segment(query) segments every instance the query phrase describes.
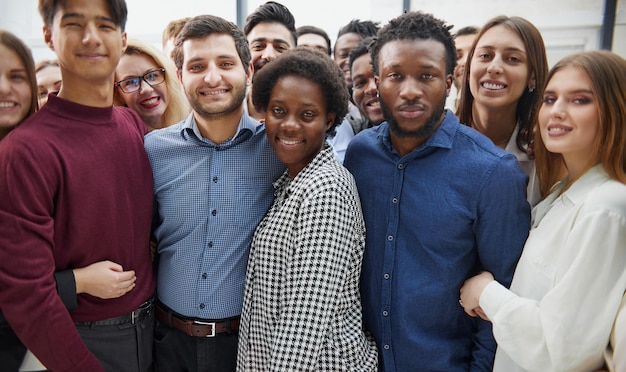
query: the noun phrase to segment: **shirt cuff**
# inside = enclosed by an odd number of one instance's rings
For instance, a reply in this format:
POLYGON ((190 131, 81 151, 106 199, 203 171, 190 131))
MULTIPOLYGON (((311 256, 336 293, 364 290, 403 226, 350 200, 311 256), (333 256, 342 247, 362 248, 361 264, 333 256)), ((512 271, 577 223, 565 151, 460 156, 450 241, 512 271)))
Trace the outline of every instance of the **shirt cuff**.
POLYGON ((494 280, 485 287, 479 299, 479 304, 482 309, 489 319, 493 319, 497 312, 510 300, 516 297, 511 291, 496 281, 494 280))
POLYGON ((75 310, 77 304, 76 285, 73 270, 69 269, 68 270, 58 271, 54 273, 57 289, 58 294, 64 304, 69 311, 75 310))

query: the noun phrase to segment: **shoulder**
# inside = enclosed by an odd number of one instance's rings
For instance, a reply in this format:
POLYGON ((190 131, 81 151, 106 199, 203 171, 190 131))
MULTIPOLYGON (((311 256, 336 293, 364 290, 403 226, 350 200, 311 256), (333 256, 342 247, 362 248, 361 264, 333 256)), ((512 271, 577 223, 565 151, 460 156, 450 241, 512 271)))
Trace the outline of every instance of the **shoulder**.
POLYGON ((593 211, 604 212, 618 216, 626 222, 626 185, 614 179, 610 179, 605 182, 593 188, 589 193, 584 203, 587 211, 591 212, 593 211))

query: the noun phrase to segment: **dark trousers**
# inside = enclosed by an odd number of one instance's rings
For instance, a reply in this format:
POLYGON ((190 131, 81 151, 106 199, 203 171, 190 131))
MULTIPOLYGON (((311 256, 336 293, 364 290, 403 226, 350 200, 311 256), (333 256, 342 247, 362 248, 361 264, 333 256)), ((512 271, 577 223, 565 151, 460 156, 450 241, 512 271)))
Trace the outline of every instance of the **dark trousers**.
POLYGON ((151 314, 135 324, 130 323, 118 325, 91 325, 77 324, 76 327, 84 343, 108 372, 144 372, 153 371, 153 355, 152 351, 154 326, 154 310, 151 314))
POLYGON ((26 353, 26 348, 18 338, 12 329, 4 319, 0 319, 0 370, 8 372, 13 372, 18 370, 26 353))
POLYGON ((155 372, 231 372, 236 370, 238 332, 226 333, 219 334, 214 337, 192 337, 157 320, 154 335, 155 372))

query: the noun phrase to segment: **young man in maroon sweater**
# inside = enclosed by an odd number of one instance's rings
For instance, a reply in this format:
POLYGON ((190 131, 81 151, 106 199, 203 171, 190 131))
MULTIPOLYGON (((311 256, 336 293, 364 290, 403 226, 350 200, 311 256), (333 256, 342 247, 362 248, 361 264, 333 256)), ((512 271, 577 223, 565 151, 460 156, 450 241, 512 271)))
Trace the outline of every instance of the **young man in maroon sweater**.
POLYGON ((112 106, 114 70, 126 45, 125 25, 127 12, 125 0, 39 0, 39 8, 44 21, 44 39, 58 56, 63 78, 63 87, 58 96, 51 96, 47 105, 4 138, 0 146, 0 308, 18 336, 48 369, 56 371, 146 371, 151 369, 153 320, 152 301, 155 285, 155 277, 149 251, 149 241, 153 194, 152 172, 143 145, 144 126, 140 118, 130 110, 112 106), (87 266, 106 259, 115 262, 126 271, 134 271, 136 279, 134 288, 123 296, 106 300, 87 294, 79 294, 76 308, 69 312, 57 293, 54 273, 87 266))

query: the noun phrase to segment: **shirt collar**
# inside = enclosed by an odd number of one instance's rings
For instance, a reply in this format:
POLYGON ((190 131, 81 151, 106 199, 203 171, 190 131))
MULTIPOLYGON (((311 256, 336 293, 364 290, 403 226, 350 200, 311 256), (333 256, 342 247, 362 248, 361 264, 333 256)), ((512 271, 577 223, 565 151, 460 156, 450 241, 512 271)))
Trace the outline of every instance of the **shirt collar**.
MULTIPOLYGON (((219 145, 221 148, 229 147, 247 139, 254 134, 258 133, 263 127, 263 125, 249 116, 245 111, 240 120, 234 136, 219 145)), ((181 129, 181 136, 186 140, 194 140, 203 142, 203 143, 217 147, 218 145, 207 139, 202 137, 193 113, 193 111, 182 124, 181 129)))
MULTIPOLYGON (((574 205, 578 204, 583 201, 592 189, 605 182, 611 179, 610 178, 601 163, 587 170, 578 180, 577 180, 563 193, 562 198, 569 201, 574 205)), ((566 184, 565 180, 561 183, 566 184)))
POLYGON ((520 128, 517 124, 505 148, 505 150, 513 154, 517 158, 518 162, 527 162, 531 161, 526 152, 520 150, 517 144, 517 138, 520 128))
MULTIPOLYGON (((445 109, 444 119, 439 126, 424 143, 412 151, 411 154, 420 153, 429 148, 452 148, 454 136, 460 124, 457 117, 449 110, 445 109)), ((389 125, 386 121, 376 129, 378 133, 378 138, 380 138, 389 151, 396 152, 391 143, 389 125)))

